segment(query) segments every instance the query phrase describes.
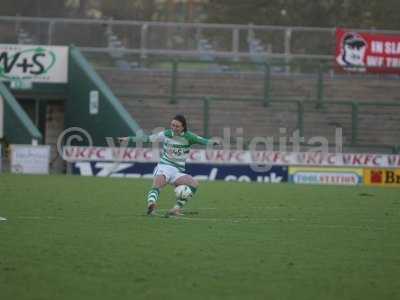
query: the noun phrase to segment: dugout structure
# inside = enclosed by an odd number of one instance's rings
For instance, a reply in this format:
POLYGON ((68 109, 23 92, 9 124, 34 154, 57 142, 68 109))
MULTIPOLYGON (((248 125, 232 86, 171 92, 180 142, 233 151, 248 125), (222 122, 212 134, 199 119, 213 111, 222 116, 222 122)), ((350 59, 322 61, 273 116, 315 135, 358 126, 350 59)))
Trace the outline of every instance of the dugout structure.
MULTIPOLYGON (((37 72, 38 68, 34 68, 35 59, 40 62, 43 67, 38 69, 43 72, 37 76, 51 77, 49 69, 57 63, 45 65, 45 57, 33 57, 39 53, 45 53, 46 47, 36 46, 31 46, 34 54, 29 57, 29 51, 16 44, 13 52, 7 52, 11 47, 2 46, 0 57, 0 99, 2 110, 1 142, 6 148, 8 144, 45 144, 56 146, 57 142, 69 128, 80 128, 88 134, 94 145, 103 146, 107 144, 106 137, 113 137, 125 135, 134 135, 136 131, 140 129, 137 123, 124 108, 111 90, 77 48, 72 46, 67 48, 66 78, 65 82, 36 82, 34 76, 29 77, 29 70, 31 66, 31 73, 37 72)), ((82 139, 74 139, 74 143, 88 145, 88 140, 83 137, 82 139)), ((56 149, 52 149, 53 156, 57 156, 56 149)), ((65 136, 62 141, 64 142, 69 136, 65 136)))

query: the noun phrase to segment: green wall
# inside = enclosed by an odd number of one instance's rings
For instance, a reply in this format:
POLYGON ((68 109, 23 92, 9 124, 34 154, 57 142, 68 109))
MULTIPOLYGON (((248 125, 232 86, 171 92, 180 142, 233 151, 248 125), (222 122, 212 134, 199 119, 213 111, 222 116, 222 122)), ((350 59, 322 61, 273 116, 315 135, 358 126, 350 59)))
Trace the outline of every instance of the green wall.
POLYGON ((91 137, 95 146, 102 146, 106 145, 106 137, 111 137, 115 138, 119 136, 134 135, 140 128, 121 104, 106 84, 97 74, 93 68, 86 60, 77 48, 70 46, 69 67, 69 74, 68 97, 65 108, 65 128, 79 127, 87 131, 91 137), (89 95, 92 90, 97 90, 99 94, 99 113, 94 115, 89 114, 89 95))
POLYGON ((4 138, 7 143, 24 144, 32 144, 32 139, 36 139, 39 143, 43 140, 41 134, 15 98, 9 91, 5 85, 0 81, 0 94, 4 101, 4 138))

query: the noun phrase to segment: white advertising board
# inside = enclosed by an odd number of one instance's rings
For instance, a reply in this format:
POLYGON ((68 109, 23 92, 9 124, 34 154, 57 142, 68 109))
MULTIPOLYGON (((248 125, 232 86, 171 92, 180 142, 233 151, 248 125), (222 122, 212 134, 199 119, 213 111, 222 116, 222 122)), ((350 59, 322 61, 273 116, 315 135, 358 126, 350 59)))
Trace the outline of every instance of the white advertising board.
POLYGON ((18 145, 10 145, 11 149, 11 173, 36 174, 48 174, 49 172, 50 150, 50 146, 46 146, 18 145))
POLYGON ((26 82, 59 83, 67 83, 68 77, 68 47, 54 46, 24 45, 4 44, 0 44, 0 67, 2 71, 0 74, 0 80, 11 82, 12 86, 23 86, 26 82))
MULTIPOLYGON (((189 154, 187 162, 192 163, 225 164, 240 164, 247 165, 251 164, 270 165, 311 166, 364 168, 365 167, 400 168, 400 155, 357 153, 333 153, 311 152, 289 152, 267 151, 216 150, 192 149, 189 154)), ((83 147, 68 146, 63 148, 63 159, 70 162, 83 161, 110 161, 133 162, 157 162, 159 159, 160 149, 155 148, 151 148, 83 147)))

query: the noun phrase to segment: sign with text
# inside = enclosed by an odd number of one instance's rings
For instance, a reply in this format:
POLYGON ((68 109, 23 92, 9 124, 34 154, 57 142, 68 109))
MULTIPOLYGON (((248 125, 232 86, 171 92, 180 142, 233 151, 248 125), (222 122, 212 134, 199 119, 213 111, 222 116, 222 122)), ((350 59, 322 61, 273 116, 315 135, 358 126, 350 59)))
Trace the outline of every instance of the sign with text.
MULTIPOLYGON (((248 182, 271 183, 279 183, 288 181, 288 168, 285 166, 276 166, 264 169, 253 169, 249 166, 239 165, 223 165, 201 164, 186 164, 186 172, 198 180, 204 180, 213 181, 218 180, 229 181, 248 182)), ((107 162, 94 162, 96 161, 87 162, 81 161, 72 163, 72 173, 77 175, 88 176, 108 177, 139 178, 152 178, 156 163, 147 163, 107 162)))
POLYGON ((312 184, 335 185, 358 185, 363 183, 363 169, 337 168, 312 168, 290 167, 289 170, 289 177, 291 182, 301 184, 312 184))
POLYGON ((349 31, 339 28, 336 31, 336 65, 342 70, 352 72, 390 73, 395 73, 400 74, 400 35, 387 35, 375 33, 370 33, 349 31))
POLYGON ((0 80, 11 82, 12 86, 23 86, 26 82, 63 83, 67 83, 68 79, 68 47, 54 46, 20 45, 4 44, 0 44, 0 80))
MULTIPOLYGON (((192 163, 224 164, 247 165, 272 165, 311 166, 340 167, 347 167, 396 168, 400 168, 400 155, 371 154, 339 153, 307 152, 289 152, 265 151, 216 150, 192 149, 189 154, 187 162, 192 163)), ((63 159, 70 162, 83 161, 110 161, 133 162, 159 162, 160 149, 154 148, 126 148, 96 147, 81 147, 69 146, 63 148, 63 159)))
POLYGON ((49 174, 50 146, 43 146, 21 145, 10 145, 11 153, 11 173, 36 174, 49 174))
POLYGON ((364 172, 364 180, 365 184, 369 185, 382 186, 396 186, 400 187, 400 169, 365 169, 364 172))

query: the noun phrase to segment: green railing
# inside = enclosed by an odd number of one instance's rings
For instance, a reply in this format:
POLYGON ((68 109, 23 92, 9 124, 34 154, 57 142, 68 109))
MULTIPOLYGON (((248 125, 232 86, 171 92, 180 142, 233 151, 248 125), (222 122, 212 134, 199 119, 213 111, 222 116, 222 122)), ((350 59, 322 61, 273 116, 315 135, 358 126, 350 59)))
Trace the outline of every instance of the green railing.
MULTIPOLYGON (((262 72, 264 74, 263 79, 263 96, 261 101, 267 106, 269 105, 271 97, 271 66, 267 63, 245 62, 238 62, 226 60, 222 61, 210 61, 188 60, 164 60, 157 59, 146 62, 146 68, 153 69, 170 70, 170 80, 169 93, 167 96, 171 104, 176 104, 180 97, 179 84, 180 72, 190 70, 207 70, 211 69, 214 73, 216 69, 221 70, 217 73, 223 74, 229 71, 235 71, 239 72, 245 70, 262 72)), ((151 94, 143 94, 133 93, 121 90, 119 90, 117 94, 122 95, 142 97, 159 97, 159 95, 151 94)), ((190 95, 184 97, 185 99, 196 98, 200 97, 191 97, 190 95)), ((162 98, 166 95, 163 95, 162 98)))
MULTIPOLYGON (((181 80, 185 76, 182 72, 189 71, 207 71, 212 76, 216 74, 239 74, 248 71, 253 71, 261 75, 256 79, 264 87, 260 91, 260 100, 266 107, 270 104, 273 97, 276 97, 276 88, 275 83, 283 80, 295 78, 293 74, 294 70, 299 70, 300 79, 306 78, 308 81, 306 88, 309 96, 299 95, 292 98, 296 98, 300 97, 315 101, 316 108, 323 108, 326 101, 330 101, 333 99, 326 95, 328 77, 330 82, 337 79, 331 77, 334 71, 335 67, 333 63, 311 62, 298 65, 294 63, 277 62, 261 63, 254 62, 216 61, 182 60, 165 60, 155 59, 147 61, 146 68, 170 72, 169 79, 169 85, 167 95, 171 104, 175 104, 182 95, 187 99, 194 98, 200 98, 193 95, 183 95, 180 84, 181 80)), ((145 97, 157 97, 161 96, 151 93, 145 94, 141 94, 129 92, 127 87, 126 91, 119 89, 118 94, 126 94, 130 96, 145 97)), ((338 82, 346 82, 351 78, 362 78, 363 74, 354 73, 349 75, 353 77, 342 79, 337 78, 338 82)), ((365 101, 374 102, 374 99, 359 99, 365 101)), ((242 97, 246 98, 252 97, 250 94, 242 97)), ((344 98, 341 95, 338 99, 344 98)), ((210 91, 205 91, 208 95, 210 91)), ((222 96, 220 95, 211 95, 214 96, 222 96)))
MULTIPOLYGON (((295 104, 297 111, 297 128, 301 136, 304 136, 305 126, 304 114, 306 113, 305 104, 314 104, 317 109, 329 108, 330 105, 341 105, 350 107, 351 129, 351 137, 348 146, 363 146, 372 148, 377 147, 386 148, 395 153, 400 152, 400 145, 361 145, 359 142, 359 131, 360 107, 368 106, 389 107, 400 107, 400 103, 392 101, 376 101, 368 99, 363 99, 359 101, 353 99, 343 100, 336 100, 326 97, 325 92, 326 85, 325 74, 334 68, 333 63, 311 63, 306 66, 302 64, 301 68, 307 68, 311 73, 311 77, 315 82, 311 97, 304 97, 301 101, 299 97, 291 98, 285 98, 272 96, 272 91, 274 87, 272 85, 273 68, 278 68, 284 73, 286 68, 295 68, 294 64, 283 63, 269 64, 235 62, 231 61, 212 61, 212 62, 193 60, 153 60, 147 67, 149 68, 162 66, 166 70, 171 71, 169 94, 165 95, 150 95, 136 94, 126 91, 121 90, 117 91, 118 95, 130 97, 135 96, 140 97, 144 99, 149 98, 168 99, 171 104, 175 104, 179 101, 188 100, 203 100, 203 134, 209 135, 209 123, 210 119, 209 115, 210 105, 213 101, 223 100, 242 101, 260 101, 266 108, 274 103, 290 103, 295 104), (191 95, 182 95, 179 91, 179 79, 183 70, 208 70, 214 66, 218 68, 218 75, 228 71, 236 71, 251 70, 263 73, 263 89, 261 97, 220 97, 215 95, 206 97, 191 95)), ((362 78, 360 74, 355 74, 358 78, 362 78)))
MULTIPOLYGON (((400 113, 400 103, 390 102, 367 102, 367 103, 352 101, 342 101, 330 101, 325 103, 323 107, 327 108, 333 105, 351 106, 351 139, 350 143, 347 143, 343 146, 354 147, 377 148, 384 148, 394 153, 400 153, 400 144, 385 145, 377 144, 363 144, 359 142, 360 133, 359 132, 359 119, 360 117, 359 108, 365 106, 390 107, 398 107, 400 113)), ((304 137, 305 127, 304 115, 306 111, 305 104, 314 104, 316 101, 308 100, 280 99, 270 99, 270 104, 279 103, 295 104, 297 108, 296 114, 297 116, 297 129, 299 132, 300 137, 304 137)), ((204 97, 203 102, 203 126, 204 128, 203 133, 205 136, 209 136, 210 104, 212 101, 231 100, 226 98, 216 97, 204 97)), ((249 98, 248 101, 261 101, 257 98, 249 98)), ((303 146, 313 146, 306 143, 302 143, 303 146)))
MULTIPOLYGON (((400 111, 400 103, 392 102, 359 102, 352 100, 344 100, 340 101, 336 100, 334 101, 328 101, 324 103, 324 109, 328 108, 332 105, 339 105, 348 106, 352 109, 350 110, 351 126, 351 133, 350 142, 343 145, 349 147, 357 147, 385 149, 393 153, 400 153, 400 144, 396 143, 392 144, 362 144, 358 141, 360 136, 359 129, 359 121, 360 115, 359 111, 360 107, 368 106, 389 107, 399 107, 399 113, 400 111)), ((210 119, 210 111, 212 102, 224 100, 227 101, 254 101, 259 102, 265 100, 261 98, 251 98, 241 99, 235 98, 209 97, 197 98, 199 97, 192 98, 176 96, 176 101, 203 101, 203 136, 209 136, 210 131, 209 127, 210 119)), ((305 129, 305 118, 304 116, 307 111, 304 104, 316 104, 316 102, 312 100, 280 99, 275 98, 273 99, 269 99, 268 105, 270 106, 276 103, 280 103, 295 104, 297 109, 296 112, 297 117, 296 124, 300 136, 304 136, 305 129)), ((168 101, 170 98, 167 96, 157 96, 156 99, 168 101)), ((153 99, 153 97, 148 95, 142 95, 141 99, 153 99)), ((302 145, 309 146, 313 146, 302 143, 302 145)), ((118 94, 121 96, 127 96, 125 93, 124 95, 118 94)), ((333 147, 336 145, 329 145, 333 147)))

